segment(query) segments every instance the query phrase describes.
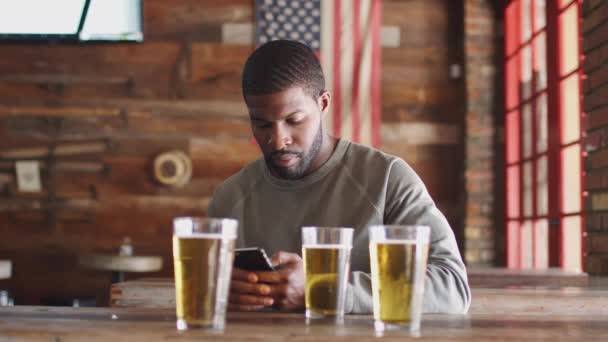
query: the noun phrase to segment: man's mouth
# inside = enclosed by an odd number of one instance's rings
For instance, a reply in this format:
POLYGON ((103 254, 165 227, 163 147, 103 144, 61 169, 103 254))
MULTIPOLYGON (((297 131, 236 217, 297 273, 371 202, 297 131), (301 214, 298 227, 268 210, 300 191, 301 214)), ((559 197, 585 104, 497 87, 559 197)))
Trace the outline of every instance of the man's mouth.
POLYGON ((272 156, 271 160, 274 165, 279 167, 286 168, 290 167, 296 164, 298 161, 300 157, 298 154, 292 153, 286 153, 282 154, 277 154, 273 156, 272 156))

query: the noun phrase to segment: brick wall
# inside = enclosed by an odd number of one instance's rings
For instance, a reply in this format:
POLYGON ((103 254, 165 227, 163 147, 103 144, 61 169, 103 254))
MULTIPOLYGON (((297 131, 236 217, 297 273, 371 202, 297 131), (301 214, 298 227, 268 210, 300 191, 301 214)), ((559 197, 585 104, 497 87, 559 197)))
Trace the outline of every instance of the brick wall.
POLYGON ((587 273, 608 275, 608 2, 600 0, 588 0, 583 2, 583 23, 582 27, 583 35, 583 51, 586 57, 583 65, 586 76, 583 89, 584 95, 584 130, 586 131, 585 148, 588 153, 585 162, 585 189, 587 196, 585 207, 586 223, 586 253, 584 267, 587 273))
POLYGON ((465 22, 465 32, 466 92, 467 110, 465 119, 466 123, 466 146, 465 177, 467 198, 465 224, 465 260, 470 265, 491 265, 496 255, 495 246, 495 237, 501 230, 501 225, 496 224, 496 210, 498 204, 495 200, 496 182, 495 169, 498 158, 496 154, 496 123, 500 121, 496 108, 497 93, 500 87, 496 88, 497 64, 496 57, 500 50, 497 46, 497 23, 495 19, 495 9, 491 1, 481 0, 466 0, 464 4, 465 22))

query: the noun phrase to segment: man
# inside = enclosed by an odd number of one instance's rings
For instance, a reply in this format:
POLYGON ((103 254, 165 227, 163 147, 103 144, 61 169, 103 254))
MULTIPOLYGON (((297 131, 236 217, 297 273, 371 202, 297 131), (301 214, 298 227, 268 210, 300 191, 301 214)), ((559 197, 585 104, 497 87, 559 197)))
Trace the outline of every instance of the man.
POLYGON ((304 45, 293 41, 280 40, 267 43, 254 51, 245 64, 242 83, 243 96, 249 112, 253 134, 264 156, 247 166, 218 187, 209 206, 208 216, 239 219, 238 246, 260 246, 273 255, 272 260, 281 270, 274 272, 248 272, 238 269, 233 270, 229 306, 233 310, 258 310, 271 306, 286 310, 304 309, 304 290, 305 280, 301 256, 301 226, 339 226, 355 228, 351 264, 351 274, 347 292, 346 313, 372 313, 371 286, 367 226, 375 224, 420 224, 431 226, 431 240, 425 284, 424 312, 466 313, 470 303, 470 295, 465 268, 459 254, 453 233, 447 221, 436 207, 419 177, 403 160, 374 149, 330 136, 323 126, 323 116, 328 114, 332 95, 326 90, 323 72, 314 52, 304 45))

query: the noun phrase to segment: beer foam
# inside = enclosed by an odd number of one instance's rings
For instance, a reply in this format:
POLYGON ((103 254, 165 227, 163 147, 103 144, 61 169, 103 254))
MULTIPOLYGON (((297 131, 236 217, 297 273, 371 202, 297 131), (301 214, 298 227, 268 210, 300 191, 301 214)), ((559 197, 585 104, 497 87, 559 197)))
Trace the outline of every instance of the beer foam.
POLYGON ((371 241, 372 243, 377 244, 400 244, 413 245, 417 244, 417 240, 411 239, 400 239, 398 240, 394 239, 390 239, 392 240, 387 240, 371 241))
POLYGON ((177 233, 179 234, 174 234, 174 236, 180 238, 205 239, 214 239, 231 238, 228 236, 223 236, 222 234, 206 233, 194 233, 186 234, 182 233, 182 234, 177 233))
POLYGON ((302 248, 309 249, 349 249, 353 247, 351 245, 331 244, 317 244, 315 245, 302 245, 302 248))

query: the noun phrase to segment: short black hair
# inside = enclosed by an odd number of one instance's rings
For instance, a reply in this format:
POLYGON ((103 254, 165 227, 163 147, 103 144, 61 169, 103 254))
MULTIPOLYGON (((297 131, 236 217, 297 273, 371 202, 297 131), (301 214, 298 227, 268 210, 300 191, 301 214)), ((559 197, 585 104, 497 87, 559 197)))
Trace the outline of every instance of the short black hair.
POLYGON ((300 86, 307 94, 316 99, 325 88, 325 79, 321 65, 313 50, 303 43, 289 40, 276 40, 264 44, 259 47, 250 55, 245 64, 243 72, 242 87, 243 96, 252 95, 266 95, 285 90, 295 86, 300 86))

